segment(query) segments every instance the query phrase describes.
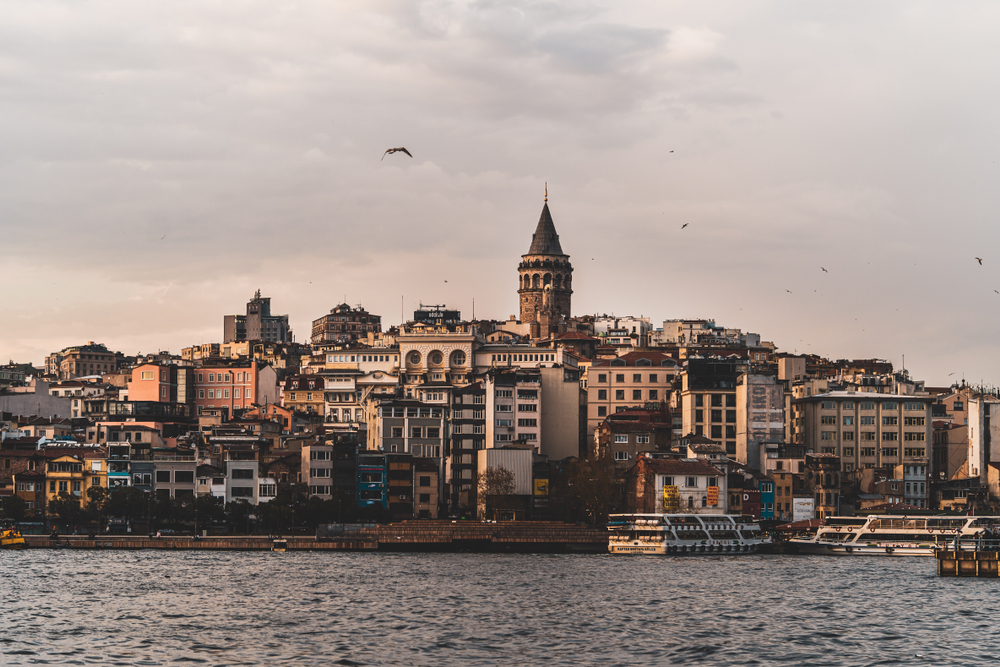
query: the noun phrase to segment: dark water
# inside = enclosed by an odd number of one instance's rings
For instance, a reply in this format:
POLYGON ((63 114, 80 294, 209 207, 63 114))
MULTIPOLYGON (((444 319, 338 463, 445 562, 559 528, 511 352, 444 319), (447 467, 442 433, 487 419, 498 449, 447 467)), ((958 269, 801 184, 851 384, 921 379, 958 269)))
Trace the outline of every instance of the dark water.
POLYGON ((1000 580, 940 579, 931 558, 843 558, 764 556, 701 558, 437 554, 189 553, 34 551, 0 552, 0 664, 205 665, 469 665, 520 664, 613 665, 698 664, 721 665, 975 665, 1000 659, 1000 580))

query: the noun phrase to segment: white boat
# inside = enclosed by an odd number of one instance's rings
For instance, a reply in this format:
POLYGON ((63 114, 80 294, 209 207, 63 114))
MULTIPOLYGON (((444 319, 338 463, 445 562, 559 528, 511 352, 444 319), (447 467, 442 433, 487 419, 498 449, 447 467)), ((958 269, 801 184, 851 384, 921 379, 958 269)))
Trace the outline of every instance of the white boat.
POLYGON ((609 553, 614 554, 653 554, 657 555, 684 554, 741 554, 757 552, 763 545, 770 545, 770 539, 761 535, 759 523, 753 517, 725 515, 668 514, 614 514, 609 516, 609 553))
POLYGON ((866 517, 829 517, 813 536, 789 539, 787 544, 796 546, 799 553, 846 556, 852 555, 931 556, 943 549, 975 550, 984 538, 992 545, 1000 536, 1000 516, 927 516, 873 515, 866 517))

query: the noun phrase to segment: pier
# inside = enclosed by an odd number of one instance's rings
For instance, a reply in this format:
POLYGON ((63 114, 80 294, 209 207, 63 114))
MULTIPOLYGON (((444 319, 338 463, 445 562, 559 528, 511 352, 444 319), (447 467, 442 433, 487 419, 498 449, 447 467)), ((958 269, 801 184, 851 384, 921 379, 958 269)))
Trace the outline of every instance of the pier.
POLYGON ((1000 574, 998 567, 998 551, 977 550, 964 551, 946 550, 939 551, 936 555, 938 563, 938 574, 942 576, 957 577, 978 577, 997 578, 1000 574))
MULTIPOLYGON (((428 552, 536 553, 607 553, 608 533, 602 530, 555 522, 518 522, 484 523, 468 521, 413 521, 345 530, 335 537, 319 538, 312 536, 280 536, 287 551, 428 552)), ((74 549, 107 550, 112 549, 271 551, 274 545, 274 536, 208 536, 195 539, 191 536, 173 536, 153 537, 133 535, 88 536, 82 535, 61 535, 57 536, 25 535, 27 549, 74 549)))

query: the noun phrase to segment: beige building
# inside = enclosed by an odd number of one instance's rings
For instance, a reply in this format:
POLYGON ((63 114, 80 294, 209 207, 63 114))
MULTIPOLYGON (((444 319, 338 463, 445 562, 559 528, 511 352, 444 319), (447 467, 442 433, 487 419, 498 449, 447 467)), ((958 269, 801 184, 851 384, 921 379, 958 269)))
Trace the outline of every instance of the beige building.
POLYGON ((932 442, 931 406, 933 399, 929 397, 866 392, 832 391, 793 400, 793 438, 795 443, 803 445, 817 454, 833 454, 839 456, 843 471, 870 468, 893 468, 902 464, 927 466, 932 442))
POLYGON ((612 359, 596 362, 588 369, 587 420, 587 438, 591 439, 597 426, 609 416, 626 409, 653 407, 668 403, 674 384, 680 373, 676 360, 667 355, 652 351, 628 353, 612 359))

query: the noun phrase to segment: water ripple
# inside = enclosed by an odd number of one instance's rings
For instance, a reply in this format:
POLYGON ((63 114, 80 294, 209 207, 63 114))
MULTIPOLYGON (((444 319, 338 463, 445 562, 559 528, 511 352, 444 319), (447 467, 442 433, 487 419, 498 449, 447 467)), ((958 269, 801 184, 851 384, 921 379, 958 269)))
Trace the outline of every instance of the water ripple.
POLYGON ((992 622, 1000 608, 999 581, 937 578, 934 560, 758 556, 710 559, 451 554, 81 552, 29 551, 2 554, 4 605, 0 606, 0 664, 225 665, 483 665, 541 663, 575 665, 675 664, 692 665, 984 665, 1000 652, 1000 630, 992 622))

